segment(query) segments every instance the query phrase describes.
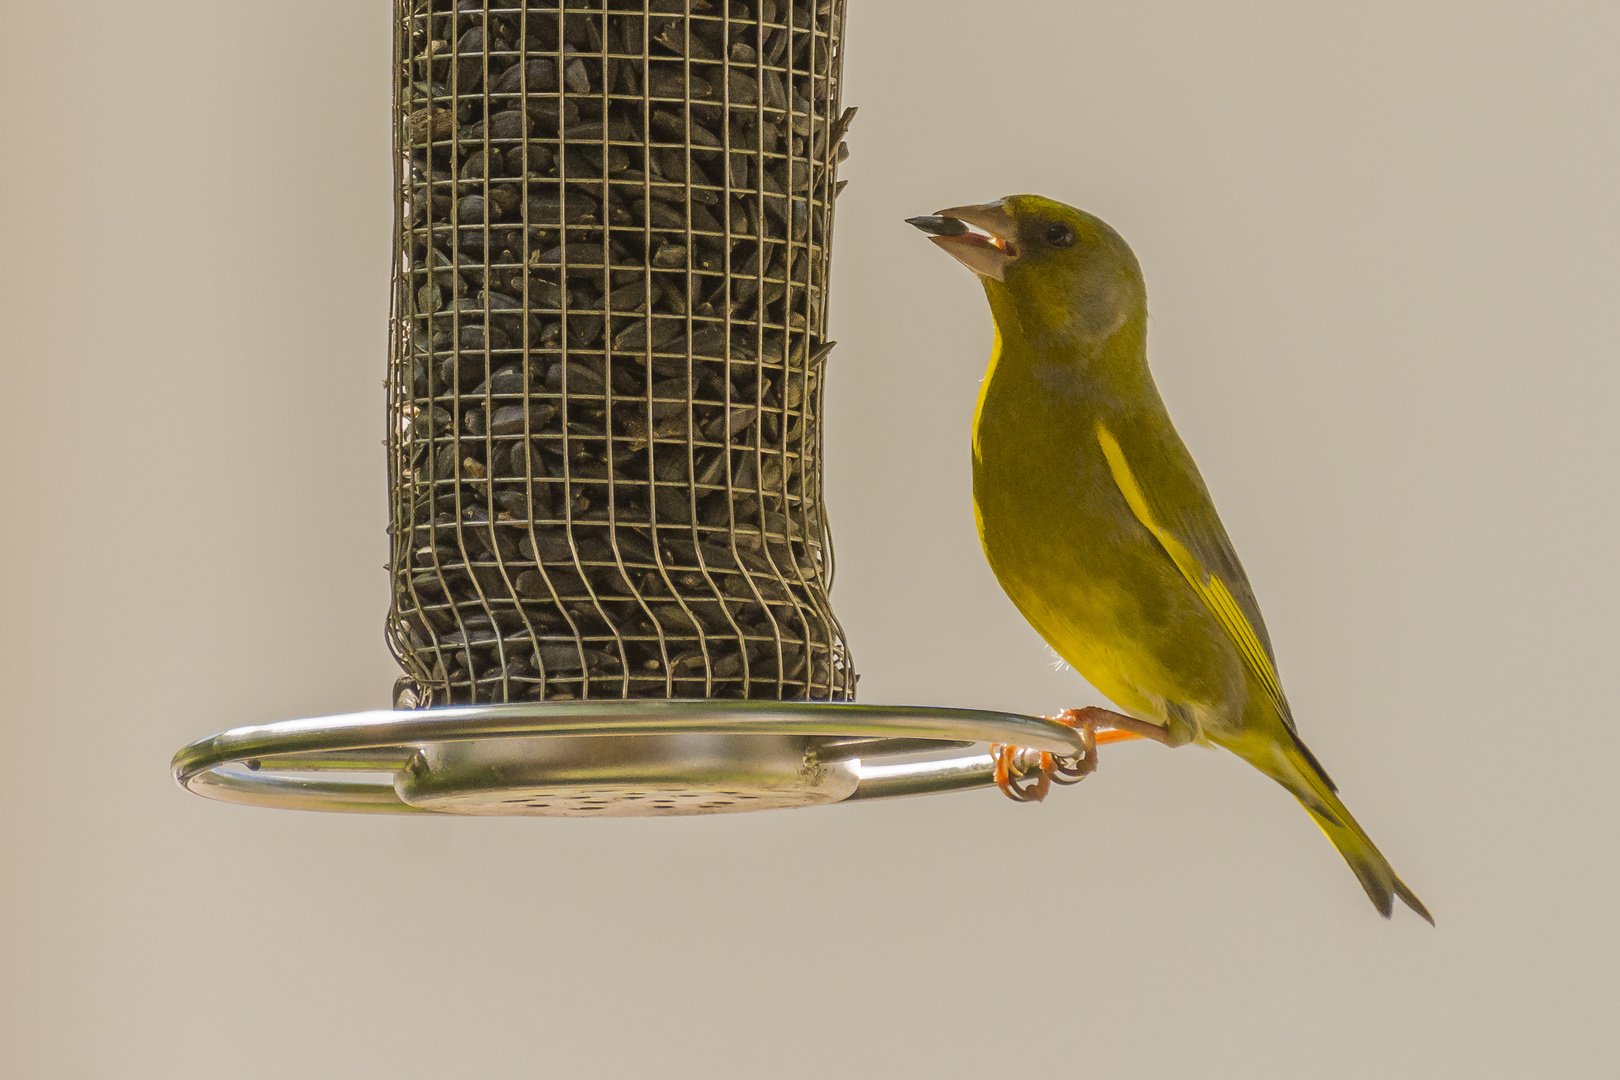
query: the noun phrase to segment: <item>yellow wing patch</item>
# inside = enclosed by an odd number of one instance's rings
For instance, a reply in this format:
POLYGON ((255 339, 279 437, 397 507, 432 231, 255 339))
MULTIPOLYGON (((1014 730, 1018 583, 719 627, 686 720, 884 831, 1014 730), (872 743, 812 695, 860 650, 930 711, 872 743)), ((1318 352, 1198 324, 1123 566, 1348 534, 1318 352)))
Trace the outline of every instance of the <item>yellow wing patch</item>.
POLYGON ((1288 721, 1291 715, 1273 667, 1253 628, 1221 579, 1207 571, 1190 551, 1154 518, 1151 508, 1117 441, 1103 425, 1097 424, 1096 433, 1116 484, 1138 521, 1154 535, 1194 591, 1213 614, 1238 651, 1245 665, 1270 698, 1280 717, 1288 721))

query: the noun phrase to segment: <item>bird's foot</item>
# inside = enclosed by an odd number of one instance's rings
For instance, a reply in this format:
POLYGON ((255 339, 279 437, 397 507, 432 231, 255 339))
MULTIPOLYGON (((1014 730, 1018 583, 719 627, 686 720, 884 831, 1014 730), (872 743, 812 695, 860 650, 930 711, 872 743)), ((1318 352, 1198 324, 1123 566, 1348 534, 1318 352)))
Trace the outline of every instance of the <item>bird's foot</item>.
POLYGON ((1056 783, 1068 785, 1077 783, 1095 771, 1097 765, 1098 713, 1107 714, 1105 710, 1094 708, 1064 710, 1054 717, 1046 718, 1076 729, 1081 736, 1084 748, 1079 756, 1062 756, 1046 753, 1041 754, 1041 767, 1056 783))
POLYGON ((1052 778, 1045 768, 1043 760, 1051 755, 1008 744, 991 744, 990 751, 995 766, 994 775, 997 785, 1006 796, 1017 802, 1043 801, 1050 789, 1052 778))
POLYGON ((1017 802, 1043 801, 1053 782, 1068 785, 1077 783, 1096 770, 1097 762, 1097 745, 1154 736, 1136 729, 1153 726, 1099 707, 1088 707, 1080 709, 1067 709, 1055 716, 1045 718, 1074 728, 1080 733, 1083 744, 1082 754, 1075 756, 1065 756, 1002 744, 991 744, 997 786, 1009 797, 1017 802))

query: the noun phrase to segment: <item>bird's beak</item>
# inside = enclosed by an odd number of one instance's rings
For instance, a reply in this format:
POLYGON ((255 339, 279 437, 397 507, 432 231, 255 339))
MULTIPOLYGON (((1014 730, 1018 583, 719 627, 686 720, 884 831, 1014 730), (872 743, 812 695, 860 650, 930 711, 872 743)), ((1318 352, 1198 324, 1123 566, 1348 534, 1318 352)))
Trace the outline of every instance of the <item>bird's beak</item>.
POLYGON ((1000 201, 988 204, 958 207, 939 211, 936 215, 907 219, 908 223, 929 234, 931 240, 975 273, 1002 282, 1008 266, 1020 256, 1015 242, 1016 223, 1000 201))

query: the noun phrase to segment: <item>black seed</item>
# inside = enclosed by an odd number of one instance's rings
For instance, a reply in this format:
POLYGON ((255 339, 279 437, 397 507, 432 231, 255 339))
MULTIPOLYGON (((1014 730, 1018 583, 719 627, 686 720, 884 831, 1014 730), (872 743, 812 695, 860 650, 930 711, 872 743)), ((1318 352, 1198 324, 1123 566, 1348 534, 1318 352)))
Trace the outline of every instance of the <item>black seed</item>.
POLYGON ((526 426, 531 434, 538 434, 557 412, 550 404, 538 404, 527 408, 520 405, 508 405, 497 407, 488 419, 488 433, 492 435, 523 434, 526 426))
POLYGON ((513 65, 494 83, 493 92, 497 94, 518 94, 526 88, 528 93, 532 95, 545 93, 555 89, 557 84, 555 60, 543 59, 513 65))

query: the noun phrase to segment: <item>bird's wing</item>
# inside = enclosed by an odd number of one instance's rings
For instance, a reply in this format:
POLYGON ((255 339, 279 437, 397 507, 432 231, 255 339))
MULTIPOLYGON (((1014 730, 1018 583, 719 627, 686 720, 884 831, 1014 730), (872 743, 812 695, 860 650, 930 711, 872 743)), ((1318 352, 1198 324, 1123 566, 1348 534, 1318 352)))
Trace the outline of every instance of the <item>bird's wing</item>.
POLYGON ((1246 669, 1264 692, 1290 731, 1294 730, 1293 718, 1276 673, 1271 646, 1249 583, 1191 460, 1176 440, 1188 473, 1181 486, 1190 486, 1188 491, 1168 493, 1147 489, 1133 470, 1117 438, 1100 422, 1095 431, 1113 478, 1135 517, 1158 541, 1187 582, 1217 620, 1240 655, 1246 669), (1197 506, 1176 508, 1191 498, 1197 506))

